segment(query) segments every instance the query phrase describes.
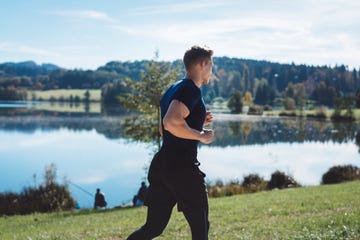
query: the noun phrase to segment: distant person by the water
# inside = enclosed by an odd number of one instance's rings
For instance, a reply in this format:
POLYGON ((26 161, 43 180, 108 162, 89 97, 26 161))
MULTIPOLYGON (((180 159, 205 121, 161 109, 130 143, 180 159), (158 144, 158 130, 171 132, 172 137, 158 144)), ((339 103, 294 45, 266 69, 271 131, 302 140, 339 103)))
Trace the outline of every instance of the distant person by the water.
POLYGON ((133 206, 140 206, 144 204, 148 188, 145 182, 143 182, 145 181, 141 182, 141 186, 139 190, 138 191, 137 195, 134 196, 133 201, 133 206))
POLYGON ((107 202, 106 202, 104 194, 101 192, 99 188, 96 191, 95 197, 94 208, 95 209, 99 208, 103 208, 107 206, 107 202))

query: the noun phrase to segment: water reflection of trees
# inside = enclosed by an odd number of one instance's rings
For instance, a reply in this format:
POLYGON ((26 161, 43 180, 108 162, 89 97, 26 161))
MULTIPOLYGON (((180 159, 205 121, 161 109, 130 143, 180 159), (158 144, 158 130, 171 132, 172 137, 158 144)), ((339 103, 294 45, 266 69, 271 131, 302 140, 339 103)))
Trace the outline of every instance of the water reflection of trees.
POLYGON ((73 131, 89 131, 94 130, 99 133, 110 139, 118 139, 123 137, 123 131, 121 126, 124 116, 104 116, 99 114, 83 113, 64 113, 58 112, 38 111, 31 114, 27 112, 13 114, 9 114, 6 116, 0 116, 0 129, 3 131, 17 131, 31 134, 38 130, 48 132, 53 131, 57 131, 60 129, 67 129, 73 131))
MULTIPOLYGON (((230 146, 242 145, 263 144, 281 142, 300 142, 313 141, 324 142, 331 141, 339 143, 354 141, 360 148, 359 123, 355 122, 340 122, 320 121, 302 118, 297 119, 289 118, 260 118, 255 120, 219 121, 214 123, 213 127, 215 130, 216 138, 212 146, 219 146, 223 147, 230 146)), ((111 116, 105 116, 100 114, 60 113, 39 111, 31 114, 9 114, 0 116, 0 129, 3 131, 19 131, 31 134, 37 130, 46 131, 56 131, 60 129, 68 129, 74 131, 84 131, 94 130, 99 133, 110 139, 126 138, 122 127, 122 123, 125 119, 125 115, 111 116)))
POLYGON ((283 119, 267 119, 256 121, 232 121, 216 123, 214 124, 216 139, 213 145, 226 147, 227 146, 243 145, 262 144, 281 142, 302 142, 311 141, 324 142, 331 141, 339 143, 353 141, 357 132, 359 131, 359 124, 349 122, 335 123, 331 122, 301 119, 283 119))

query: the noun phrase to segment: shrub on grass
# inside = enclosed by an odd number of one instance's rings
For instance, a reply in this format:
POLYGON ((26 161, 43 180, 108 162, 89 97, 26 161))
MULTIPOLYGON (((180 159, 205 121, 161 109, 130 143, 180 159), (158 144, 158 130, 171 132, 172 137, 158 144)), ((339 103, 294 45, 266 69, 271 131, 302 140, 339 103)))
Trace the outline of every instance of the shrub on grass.
POLYGON ((327 117, 327 112, 326 108, 322 107, 318 109, 317 109, 314 114, 307 114, 307 117, 312 117, 322 119, 326 119, 327 117))
POLYGON ((296 112, 294 111, 281 111, 279 114, 279 116, 292 117, 296 117, 296 112))
POLYGON ((69 210, 74 208, 75 202, 71 195, 67 185, 63 185, 56 183, 56 169, 55 165, 50 165, 52 166, 46 168, 45 173, 45 183, 38 187, 32 187, 24 188, 20 194, 10 192, 6 193, 0 193, 0 215, 5 215, 28 214, 36 212, 49 212, 63 210, 69 210))
POLYGON ((317 109, 315 113, 315 115, 317 118, 321 118, 326 119, 327 117, 327 109, 323 107, 318 109, 317 109))
POLYGON ((226 184, 225 184, 221 181, 218 180, 214 185, 209 185, 207 186, 208 192, 209 197, 219 197, 230 196, 240 194, 242 194, 246 192, 244 188, 237 180, 233 180, 226 184))
POLYGON ((246 190, 248 192, 256 192, 261 191, 266 189, 267 182, 261 177, 257 174, 250 174, 246 176, 245 175, 242 184, 242 185, 246 190))
POLYGON ((280 189, 296 187, 300 187, 301 185, 295 181, 292 177, 285 174, 284 172, 276 171, 271 176, 271 178, 267 186, 267 188, 271 190, 276 188, 280 189))
POLYGON ((257 106, 250 106, 247 114, 250 115, 262 115, 263 110, 260 106, 256 105, 257 106))
POLYGON ((338 165, 340 166, 335 166, 330 168, 322 177, 322 184, 330 184, 339 183, 347 181, 357 180, 360 179, 360 170, 358 167, 351 165, 346 165, 342 166, 338 165))
POLYGON ((265 105, 263 110, 266 111, 272 111, 273 110, 271 106, 269 105, 265 105))

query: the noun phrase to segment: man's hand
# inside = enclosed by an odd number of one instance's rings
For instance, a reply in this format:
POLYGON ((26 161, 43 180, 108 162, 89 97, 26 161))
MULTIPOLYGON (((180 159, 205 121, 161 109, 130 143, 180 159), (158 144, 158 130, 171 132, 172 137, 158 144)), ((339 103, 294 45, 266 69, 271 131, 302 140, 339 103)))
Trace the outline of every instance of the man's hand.
POLYGON ((203 125, 206 126, 212 123, 213 121, 213 114, 209 111, 206 112, 206 117, 203 125))
POLYGON ((211 130, 204 129, 200 134, 200 142, 205 143, 203 144, 208 144, 212 142, 214 139, 214 132, 215 131, 211 130))

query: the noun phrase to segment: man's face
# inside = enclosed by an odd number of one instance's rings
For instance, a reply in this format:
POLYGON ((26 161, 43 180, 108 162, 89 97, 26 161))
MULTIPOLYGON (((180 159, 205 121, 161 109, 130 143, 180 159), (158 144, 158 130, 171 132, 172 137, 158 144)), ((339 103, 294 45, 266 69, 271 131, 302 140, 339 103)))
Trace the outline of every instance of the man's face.
POLYGON ((209 80, 210 76, 211 78, 212 72, 212 68, 213 64, 212 59, 208 60, 204 62, 203 74, 204 72, 203 77, 204 75, 203 80, 203 84, 208 84, 209 80))

